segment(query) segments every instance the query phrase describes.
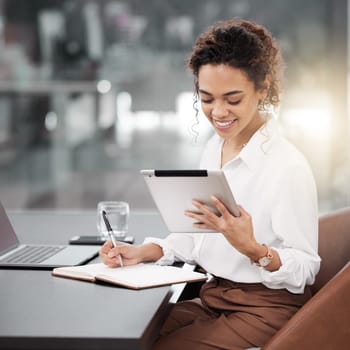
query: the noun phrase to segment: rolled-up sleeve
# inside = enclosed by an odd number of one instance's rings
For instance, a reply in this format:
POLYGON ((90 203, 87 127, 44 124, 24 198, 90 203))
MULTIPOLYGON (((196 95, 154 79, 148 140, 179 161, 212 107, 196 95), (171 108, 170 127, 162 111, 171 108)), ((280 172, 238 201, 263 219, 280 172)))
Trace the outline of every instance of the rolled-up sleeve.
POLYGON ((320 259, 317 252, 318 246, 318 217, 317 196, 316 187, 311 172, 307 167, 299 166, 290 169, 280 177, 280 183, 276 184, 277 191, 271 209, 271 224, 274 232, 278 238, 280 243, 277 247, 272 247, 278 252, 282 264, 278 271, 270 272, 265 269, 260 268, 260 272, 264 283, 267 287, 276 289, 282 286, 293 293, 302 293, 306 285, 312 285, 319 270, 320 264, 320 259))

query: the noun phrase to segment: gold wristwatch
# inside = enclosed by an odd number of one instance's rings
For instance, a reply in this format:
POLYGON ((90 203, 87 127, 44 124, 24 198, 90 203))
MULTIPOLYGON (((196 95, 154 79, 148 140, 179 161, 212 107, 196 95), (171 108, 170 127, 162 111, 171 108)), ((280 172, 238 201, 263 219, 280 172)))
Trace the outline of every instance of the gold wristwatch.
POLYGON ((261 244, 267 248, 267 252, 264 256, 260 258, 256 261, 254 262, 257 266, 264 267, 268 266, 270 264, 274 257, 272 252, 268 246, 264 244, 261 244))

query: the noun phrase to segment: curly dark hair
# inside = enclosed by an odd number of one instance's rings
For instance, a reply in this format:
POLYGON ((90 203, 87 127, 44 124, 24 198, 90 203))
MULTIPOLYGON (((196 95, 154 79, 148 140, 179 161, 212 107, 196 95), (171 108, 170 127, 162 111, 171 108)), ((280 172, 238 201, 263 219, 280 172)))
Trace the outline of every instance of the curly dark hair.
POLYGON ((198 75, 200 67, 207 64, 225 64, 244 71, 249 79, 254 83, 255 89, 267 89, 267 95, 265 100, 261 102, 262 108, 264 109, 269 106, 277 107, 280 101, 280 85, 282 73, 282 59, 280 50, 275 40, 266 28, 253 22, 240 19, 231 19, 233 20, 220 21, 209 27, 208 30, 199 36, 196 41, 187 63, 188 67, 194 75, 196 91, 198 95, 198 75), (268 86, 265 85, 268 80, 268 86))

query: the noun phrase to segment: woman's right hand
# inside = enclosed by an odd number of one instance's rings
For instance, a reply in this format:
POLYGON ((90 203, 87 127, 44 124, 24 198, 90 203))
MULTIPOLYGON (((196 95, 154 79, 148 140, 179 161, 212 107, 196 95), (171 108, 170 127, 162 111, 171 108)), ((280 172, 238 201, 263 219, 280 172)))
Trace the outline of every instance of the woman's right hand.
POLYGON ((140 246, 133 245, 124 243, 120 243, 114 248, 111 240, 107 240, 101 248, 99 252, 100 257, 105 265, 112 267, 121 267, 119 256, 120 255, 124 266, 134 265, 138 263, 142 262, 141 251, 140 246))

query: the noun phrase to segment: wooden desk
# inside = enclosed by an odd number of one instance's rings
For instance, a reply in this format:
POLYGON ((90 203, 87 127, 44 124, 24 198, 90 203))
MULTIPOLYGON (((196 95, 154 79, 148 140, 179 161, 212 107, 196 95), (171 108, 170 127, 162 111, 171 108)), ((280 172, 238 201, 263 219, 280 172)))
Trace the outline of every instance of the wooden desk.
MULTIPOLYGON (((0 349, 85 349, 99 349, 128 350, 149 349, 169 309, 169 301, 173 294, 179 294, 175 287, 165 287, 134 291, 117 287, 52 277, 50 271, 30 270, 10 270, 0 269, 0 349)), ((95 212, 72 213, 32 212, 10 212, 9 216, 18 235, 23 242, 40 243, 65 243, 72 236, 78 234, 95 234, 95 212)), ((130 233, 136 237, 136 244, 142 242, 147 235, 163 237, 168 233, 157 213, 132 213, 130 220, 130 233)))

